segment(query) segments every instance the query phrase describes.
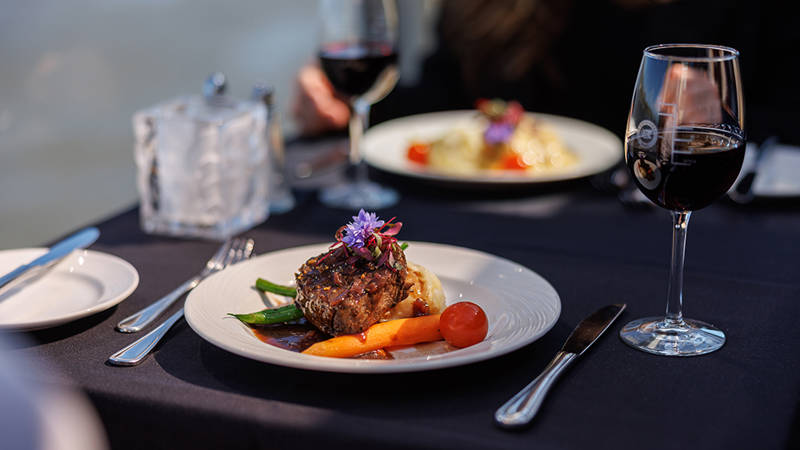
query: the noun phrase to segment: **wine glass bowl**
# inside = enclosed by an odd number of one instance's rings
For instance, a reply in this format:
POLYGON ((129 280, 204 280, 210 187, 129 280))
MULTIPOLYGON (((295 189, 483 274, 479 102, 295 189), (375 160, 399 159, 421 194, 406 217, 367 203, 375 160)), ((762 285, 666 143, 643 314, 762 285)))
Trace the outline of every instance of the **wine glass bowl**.
POLYGON ((326 75, 338 96, 348 103, 351 113, 349 126, 350 148, 350 162, 355 168, 355 179, 344 184, 324 188, 320 193, 320 200, 327 206, 355 209, 365 208, 372 209, 384 208, 396 203, 398 196, 394 190, 368 181, 361 149, 362 135, 367 126, 370 106, 384 98, 394 87, 398 79, 396 43, 396 7, 393 0, 320 0, 320 32, 319 55, 320 67, 326 75))
POLYGON ((649 47, 644 51, 633 95, 626 133, 625 146, 626 165, 638 189, 653 202, 671 212, 673 217, 673 243, 666 315, 636 320, 625 325, 620 333, 622 340, 637 349, 658 355, 685 356, 705 354, 719 349, 725 342, 725 333, 708 323, 683 318, 683 269, 687 228, 692 211, 706 207, 726 193, 737 177, 742 165, 745 149, 743 100, 737 50, 728 47, 698 44, 667 44, 649 47))
POLYGON ((363 98, 370 104, 374 104, 382 99, 392 90, 398 79, 397 62, 397 54, 392 46, 385 43, 365 42, 361 43, 335 42, 324 45, 320 51, 319 57, 322 69, 337 93, 351 103, 363 98))

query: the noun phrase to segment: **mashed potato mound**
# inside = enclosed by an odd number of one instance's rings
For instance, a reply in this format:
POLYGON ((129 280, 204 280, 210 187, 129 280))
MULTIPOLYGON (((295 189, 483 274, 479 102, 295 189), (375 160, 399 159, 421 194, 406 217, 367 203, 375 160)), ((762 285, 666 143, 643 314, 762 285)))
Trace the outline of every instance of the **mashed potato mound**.
POLYGON ((545 121, 523 116, 507 143, 489 145, 484 138, 484 132, 489 126, 489 121, 482 117, 478 117, 457 125, 439 138, 429 142, 430 148, 427 165, 431 168, 446 173, 460 175, 472 175, 487 170, 509 170, 536 175, 559 172, 575 164, 578 160, 577 155, 569 150, 555 129, 545 121), (509 158, 521 161, 522 167, 506 167, 509 158))
POLYGON ((409 318, 414 316, 414 304, 418 298, 428 305, 430 314, 439 314, 446 308, 445 297, 441 282, 436 275, 425 267, 409 262, 407 262, 408 275, 406 281, 412 283, 408 296, 392 308, 387 314, 384 320, 391 320, 403 318, 409 318))
POLYGON ((474 173, 481 164, 483 144, 482 127, 462 125, 454 128, 440 138, 430 142, 429 166, 449 173, 466 175, 474 173))

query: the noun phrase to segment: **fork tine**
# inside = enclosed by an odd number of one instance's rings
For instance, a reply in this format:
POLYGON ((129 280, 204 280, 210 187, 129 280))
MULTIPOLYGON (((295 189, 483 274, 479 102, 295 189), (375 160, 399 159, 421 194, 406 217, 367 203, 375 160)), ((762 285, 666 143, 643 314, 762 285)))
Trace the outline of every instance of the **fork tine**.
POLYGON ((232 242, 228 252, 225 257, 221 264, 221 268, 227 267, 235 258, 239 248, 241 245, 241 239, 235 238, 232 242))
POLYGON ((254 239, 247 239, 243 240, 241 248, 237 255, 237 259, 231 263, 236 263, 249 258, 252 254, 254 246, 254 239))
POLYGON ((242 259, 246 242, 244 239, 240 239, 239 245, 237 246, 235 255, 231 262, 228 264, 232 264, 242 259))
POLYGON ((248 240, 247 238, 245 245, 243 258, 246 259, 250 258, 253 254, 255 244, 254 239, 250 238, 248 240))
POLYGON ((224 259, 228 254, 232 244, 232 240, 229 238, 221 245, 217 251, 209 260, 206 267, 210 270, 213 269, 218 269, 222 268, 221 264, 224 259))
POLYGON ((241 244, 241 239, 235 238, 231 244, 231 246, 228 250, 228 253, 225 258, 220 265, 220 269, 223 269, 229 266, 236 257, 237 250, 241 244))
POLYGON ((254 246, 254 239, 241 239, 236 248, 236 252, 234 257, 229 261, 227 265, 232 265, 241 261, 249 258, 252 254, 254 246))

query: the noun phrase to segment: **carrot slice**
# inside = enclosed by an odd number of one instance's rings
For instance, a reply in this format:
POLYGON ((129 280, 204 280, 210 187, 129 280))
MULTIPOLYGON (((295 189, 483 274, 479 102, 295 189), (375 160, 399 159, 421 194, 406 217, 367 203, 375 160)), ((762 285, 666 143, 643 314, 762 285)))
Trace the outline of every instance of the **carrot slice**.
POLYGON ((392 347, 441 340, 442 338, 439 328, 440 314, 393 320, 375 324, 362 333, 338 336, 327 340, 316 343, 301 353, 312 355, 343 358, 353 356, 386 347, 392 347))

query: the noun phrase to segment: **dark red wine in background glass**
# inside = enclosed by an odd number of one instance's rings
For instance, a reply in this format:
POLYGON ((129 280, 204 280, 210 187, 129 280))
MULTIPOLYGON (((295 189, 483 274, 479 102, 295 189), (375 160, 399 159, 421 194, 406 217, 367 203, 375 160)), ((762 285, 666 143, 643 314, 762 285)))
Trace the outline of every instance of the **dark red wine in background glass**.
POLYGON ((643 146, 635 136, 627 139, 626 146, 626 163, 639 189, 652 201, 662 207, 674 211, 692 211, 706 207, 726 193, 735 181, 742 166, 745 150, 745 142, 738 134, 716 129, 692 128, 683 128, 666 135, 660 132, 655 145, 643 146))
POLYGON ((397 64, 397 54, 391 45, 383 43, 363 43, 337 43, 325 45, 319 54, 322 69, 338 93, 343 96, 353 98, 368 96, 383 97, 393 88, 393 84, 385 88, 385 92, 374 92, 382 89, 384 78, 394 78, 397 64))

